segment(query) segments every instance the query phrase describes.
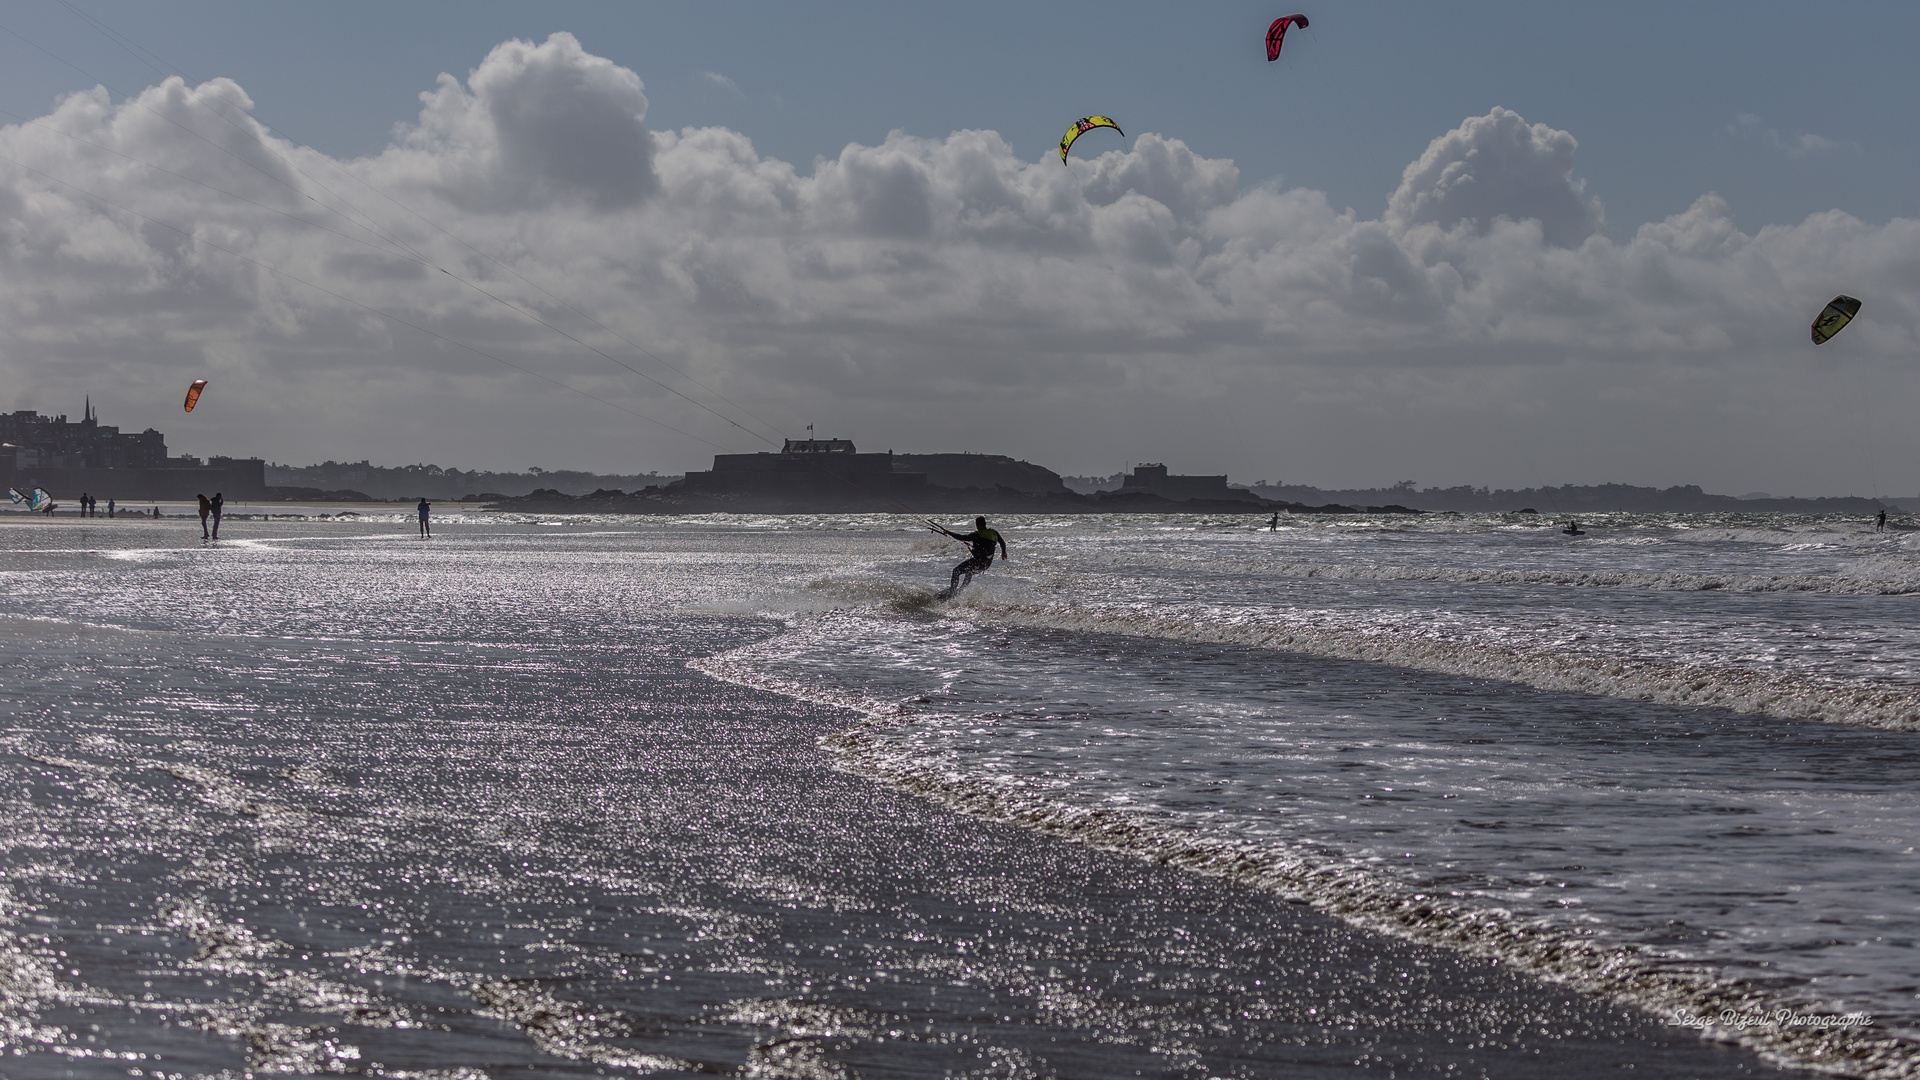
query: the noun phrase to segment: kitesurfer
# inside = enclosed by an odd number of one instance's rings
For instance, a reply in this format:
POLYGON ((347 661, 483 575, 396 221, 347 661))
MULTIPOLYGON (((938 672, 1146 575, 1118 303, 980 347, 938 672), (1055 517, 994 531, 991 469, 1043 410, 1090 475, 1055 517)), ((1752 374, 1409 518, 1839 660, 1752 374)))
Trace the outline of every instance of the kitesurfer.
POLYGON ((1277 528, 1279 523, 1279 514, 1275 511, 1270 518, 1268 523, 1270 532, 1277 532, 1277 528))
POLYGON ((982 516, 974 519, 975 531, 965 534, 959 534, 929 521, 933 529, 970 546, 971 556, 953 569, 949 588, 938 596, 943 600, 952 599, 971 579, 974 574, 989 568, 993 561, 996 545, 1002 559, 1009 558, 1004 540, 998 532, 988 527, 986 518, 982 516))
POLYGON ((1876 526, 1876 531, 1883 531, 1886 526, 1887 514, 1884 508, 1879 511, 1876 526))
POLYGON ((216 492, 210 503, 212 518, 212 538, 217 539, 223 511, 224 500, 222 493, 216 492))
POLYGON ((1567 526, 1562 530, 1564 534, 1576 536, 1579 535, 1584 535, 1584 532, 1580 527, 1577 519, 1570 519, 1567 526))
POLYGON ((423 496, 419 501, 417 507, 419 534, 423 538, 430 537, 430 504, 423 496))
POLYGON ((208 518, 212 511, 212 505, 205 493, 197 493, 199 514, 203 530, 203 540, 209 539, 208 524, 208 518))

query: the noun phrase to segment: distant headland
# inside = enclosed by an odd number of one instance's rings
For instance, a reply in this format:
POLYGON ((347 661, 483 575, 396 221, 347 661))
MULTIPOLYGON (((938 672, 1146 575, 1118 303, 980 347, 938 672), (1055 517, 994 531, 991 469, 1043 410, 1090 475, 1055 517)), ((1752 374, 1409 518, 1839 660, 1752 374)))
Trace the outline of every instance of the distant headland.
POLYGON ((1755 512, 1876 514, 1883 503, 1871 498, 1740 498, 1706 493, 1696 485, 1660 489, 1616 484, 1497 490, 1467 487, 1417 489, 1411 482, 1377 489, 1328 490, 1298 485, 1231 485, 1225 475, 1178 475, 1160 463, 1140 464, 1130 472, 1107 478, 1066 478, 1040 465, 1001 455, 962 453, 921 454, 861 453, 849 439, 787 440, 779 452, 716 455, 711 471, 691 472, 679 480, 634 491, 607 489, 571 494, 550 487, 515 497, 481 493, 463 499, 500 509, 557 513, 999 513, 1414 514, 1428 512, 1533 512, 1556 515, 1608 512, 1755 512))
POLYGON ((1523 512, 1565 516, 1606 512, 1760 512, 1875 515, 1884 504, 1872 498, 1787 498, 1715 495, 1691 485, 1659 489, 1616 484, 1515 489, 1417 487, 1411 482, 1370 489, 1329 489, 1278 483, 1230 484, 1226 475, 1176 475, 1163 463, 1146 463, 1110 477, 1065 477, 1038 464, 994 454, 861 452, 847 439, 787 440, 778 452, 716 455, 711 469, 675 476, 654 473, 610 474, 533 469, 520 473, 466 471, 424 464, 386 468, 364 461, 292 467, 252 458, 170 456, 163 433, 149 429, 134 435, 100 423, 89 401, 79 422, 25 411, 0 415, 0 480, 23 492, 39 486, 57 500, 74 501, 82 493, 124 501, 191 499, 195 493, 223 491, 230 501, 362 501, 430 499, 541 513, 907 513, 920 514, 1033 513, 1379 514, 1523 512))

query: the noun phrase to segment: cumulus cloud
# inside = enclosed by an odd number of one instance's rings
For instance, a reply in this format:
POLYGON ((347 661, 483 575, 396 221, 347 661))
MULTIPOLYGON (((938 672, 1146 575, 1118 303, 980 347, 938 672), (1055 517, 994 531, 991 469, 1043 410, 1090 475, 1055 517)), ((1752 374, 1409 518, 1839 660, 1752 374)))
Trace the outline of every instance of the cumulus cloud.
POLYGON ((537 211, 557 202, 582 201, 595 211, 619 210, 637 204, 655 189, 652 138, 644 124, 648 102, 637 74, 586 52, 572 35, 558 32, 541 45, 512 40, 495 48, 463 85, 450 75, 442 75, 436 90, 421 95, 425 107, 388 170, 412 168, 428 178, 442 196, 462 207, 507 212, 537 211))
POLYGON ((1599 201, 1584 197, 1584 183, 1573 174, 1573 155, 1578 143, 1569 133, 1540 124, 1530 125, 1513 111, 1497 107, 1486 116, 1469 119, 1458 128, 1431 143, 1419 160, 1406 167, 1401 184, 1389 201, 1386 219, 1399 232, 1424 224, 1436 224, 1447 230, 1463 224, 1483 233, 1499 221, 1536 221, 1548 243, 1571 248, 1601 229, 1603 217, 1599 201))
MULTIPOLYGON (((1712 415, 1808 392, 1804 322, 1836 290, 1868 297, 1872 316, 1847 332, 1856 356, 1894 358, 1920 340, 1920 221, 1870 225, 1838 212, 1745 232, 1715 195, 1614 242, 1575 168, 1573 136, 1499 107, 1441 135, 1410 165, 1379 219, 1335 209, 1320 192, 1244 183, 1235 166, 1156 133, 1089 158, 1023 160, 993 131, 890 135, 800 168, 759 154, 745 134, 717 127, 651 132, 641 78, 560 35, 498 46, 463 80, 444 75, 383 153, 341 162, 271 137, 236 84, 167 82, 116 105, 102 89, 70 96, 41 121, 0 129, 0 361, 19 407, 53 407, 86 391, 177 431, 180 419, 136 403, 177 400, 172 383, 211 374, 229 405, 194 420, 227 441, 204 449, 295 459, 356 456, 494 466, 698 467, 715 446, 750 451, 760 444, 509 306, 506 302, 726 412, 720 401, 657 364, 662 359, 789 432, 813 421, 881 448, 1009 450, 1066 468, 1187 453, 1186 466, 1357 481, 1355 461, 1397 477, 1407 456, 1446 460, 1461 480, 1535 483, 1574 476, 1504 475, 1482 467, 1510 458, 1486 431, 1551 432, 1553 411, 1609 407, 1617 432, 1663 430, 1678 402, 1712 415), (668 421, 699 439, 634 422, 520 370, 668 421)), ((1672 452, 1656 433, 1595 454, 1672 452)))

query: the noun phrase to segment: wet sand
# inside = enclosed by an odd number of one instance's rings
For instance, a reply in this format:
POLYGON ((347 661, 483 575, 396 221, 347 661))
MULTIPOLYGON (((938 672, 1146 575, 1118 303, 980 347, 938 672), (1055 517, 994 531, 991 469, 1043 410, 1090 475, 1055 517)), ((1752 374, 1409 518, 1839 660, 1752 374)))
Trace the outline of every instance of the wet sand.
POLYGON ((816 741, 848 724, 844 714, 708 679, 684 664, 768 634, 755 619, 685 616, 645 621, 630 645, 262 639, 65 627, 7 618, 0 660, 23 681, 4 707, 6 901, 0 972, 8 1077, 234 1076, 252 1073, 465 1077, 680 1074, 782 1076, 1546 1076, 1779 1076, 1748 1054, 1464 955, 1389 940, 1243 887, 958 814, 841 771, 816 741))

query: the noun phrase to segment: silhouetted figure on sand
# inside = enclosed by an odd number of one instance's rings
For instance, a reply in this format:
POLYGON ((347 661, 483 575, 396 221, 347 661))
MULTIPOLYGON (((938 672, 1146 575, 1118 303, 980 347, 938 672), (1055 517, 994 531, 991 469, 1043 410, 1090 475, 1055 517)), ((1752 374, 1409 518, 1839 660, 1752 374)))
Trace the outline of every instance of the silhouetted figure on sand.
POLYGON ((199 514, 203 531, 203 540, 209 539, 208 518, 212 511, 212 504, 204 493, 197 494, 199 514))
POLYGON ((224 501, 222 493, 216 492, 211 501, 210 505, 212 517, 212 538, 217 540, 223 511, 224 501))
POLYGON ((424 497, 419 500, 417 508, 419 535, 424 538, 431 536, 430 521, 430 504, 424 497))

